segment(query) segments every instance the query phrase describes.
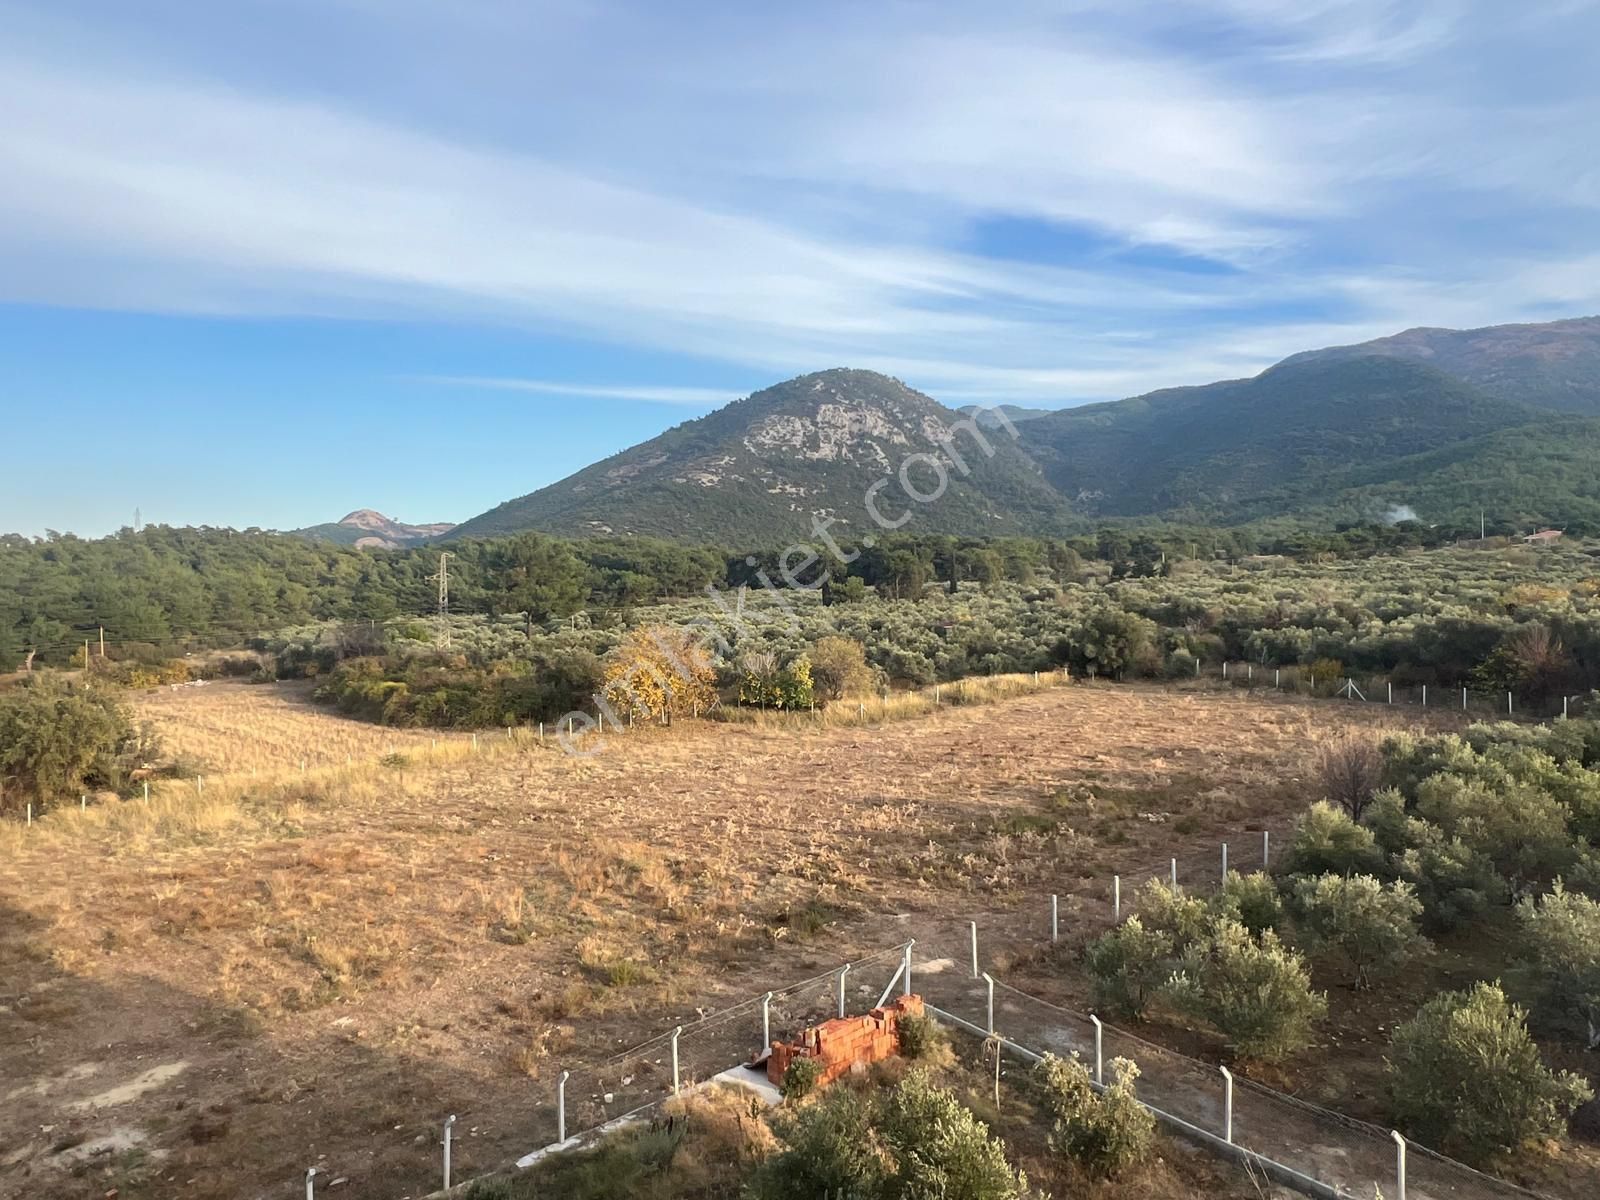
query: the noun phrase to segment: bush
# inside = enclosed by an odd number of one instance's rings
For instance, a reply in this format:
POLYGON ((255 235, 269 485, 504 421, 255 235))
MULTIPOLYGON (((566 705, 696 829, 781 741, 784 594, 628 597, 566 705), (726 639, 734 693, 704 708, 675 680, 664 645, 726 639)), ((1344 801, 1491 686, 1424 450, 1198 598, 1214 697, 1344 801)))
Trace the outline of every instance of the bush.
POLYGON ((1347 877, 1329 874, 1295 881, 1294 900, 1299 932, 1314 953, 1337 953, 1353 968, 1357 988, 1369 987, 1374 972, 1389 973, 1429 946, 1416 927, 1423 908, 1408 883, 1398 882, 1386 885, 1369 875, 1347 877))
POLYGON ((1091 1086, 1089 1070, 1075 1056, 1066 1060, 1048 1054, 1035 1069, 1046 1107, 1054 1122, 1048 1139, 1051 1150, 1072 1160, 1093 1176, 1115 1176, 1147 1154, 1154 1136, 1155 1118, 1137 1100, 1135 1087, 1139 1072, 1135 1063, 1120 1057, 1110 1063, 1110 1081, 1099 1096, 1091 1086))
POLYGON ((842 1196, 873 1200, 884 1196, 889 1167, 872 1134, 873 1106, 868 1099, 846 1088, 834 1088, 814 1102, 791 1112, 779 1113, 772 1121, 774 1131, 785 1147, 767 1158, 750 1177, 748 1191, 751 1200, 812 1200, 824 1196, 842 1196))
POLYGON ((1466 991, 1442 993, 1394 1032, 1387 1061, 1388 1087, 1395 1121, 1409 1134, 1442 1149, 1476 1161, 1534 1138, 1560 1136, 1571 1111, 1593 1095, 1583 1080, 1567 1072, 1554 1073, 1545 1066, 1527 1031, 1524 1011, 1509 1003, 1498 984, 1480 983, 1466 991))
POLYGON ((1383 860, 1372 831, 1357 824, 1348 814, 1325 802, 1317 801, 1298 821, 1283 866, 1284 873, 1318 875, 1329 873, 1341 874, 1372 873, 1381 868, 1383 860))
POLYGON ((935 1086, 923 1072, 915 1072, 895 1087, 881 1105, 875 1127, 894 1165, 885 1196, 901 1200, 944 1198, 951 1200, 1018 1200, 1026 1194, 1026 1181, 1008 1163, 1002 1141, 989 1136, 988 1128, 949 1091, 935 1086))
POLYGON ((748 1193, 752 1200, 804 1200, 840 1196, 855 1200, 933 1200, 1021 1200, 1027 1184, 1006 1162, 1003 1145, 948 1091, 938 1088, 919 1070, 884 1094, 868 1097, 845 1088, 833 1088, 813 1103, 779 1114, 773 1125, 785 1148, 767 1158, 749 1178, 748 1193))
POLYGON ((1417 814, 1440 828, 1446 837, 1459 838, 1468 849, 1484 855, 1515 890, 1537 883, 1548 882, 1567 871, 1578 858, 1578 848, 1568 828, 1569 810, 1547 792, 1531 784, 1508 781, 1499 786, 1487 781, 1449 773, 1426 778, 1418 787, 1417 814))
POLYGON ((820 1062, 813 1057, 798 1057, 793 1059, 785 1070, 780 1086, 781 1095, 787 1100, 799 1100, 815 1091, 818 1085, 822 1070, 820 1062))
POLYGON ((1135 915, 1101 936, 1089 945, 1085 953, 1085 964, 1093 983, 1095 1004, 1100 1010, 1131 1017, 1140 1017, 1170 978, 1174 964, 1175 944, 1171 933, 1146 928, 1140 916, 1135 915))
POLYGON ((1169 986, 1169 996, 1179 1007, 1214 1026, 1241 1055, 1277 1061, 1308 1045, 1313 1026, 1326 1012, 1326 998, 1312 990, 1304 961, 1268 930, 1257 941, 1241 923, 1221 919, 1209 938, 1185 954, 1169 986))
POLYGON ((1212 911, 1218 916, 1234 920, 1242 924, 1254 935, 1278 928, 1283 916, 1283 907, 1276 881, 1264 872, 1258 871, 1246 876, 1230 870, 1222 888, 1211 900, 1212 911))
POLYGON ((914 1014, 901 1017, 898 1022, 899 1052, 905 1059, 920 1060, 937 1056, 943 1047, 948 1046, 948 1036, 943 1029, 933 1018, 914 1014))
POLYGON ((1585 896, 1566 891, 1558 880, 1552 892, 1538 900, 1526 899, 1517 908, 1518 926, 1524 940, 1524 959, 1519 970, 1519 982, 1541 1012, 1558 1021, 1575 1023, 1582 1030, 1589 1049, 1600 1048, 1600 903, 1585 896))
POLYGON ((874 691, 875 675, 867 663, 863 646, 857 641, 845 637, 831 636, 823 638, 816 643, 810 654, 813 683, 817 695, 824 701, 836 700, 844 696, 874 691))
POLYGON ((66 683, 43 673, 31 685, 0 693, 0 813, 21 814, 30 801, 38 814, 60 803, 76 803, 81 792, 122 788, 138 761, 156 752, 150 735, 135 728, 127 711, 110 690, 66 683))
POLYGON ((1136 908, 1145 928, 1168 935, 1172 939, 1174 951, 1180 952, 1206 935, 1209 924, 1209 912, 1206 903, 1159 880, 1151 880, 1137 893, 1136 908))

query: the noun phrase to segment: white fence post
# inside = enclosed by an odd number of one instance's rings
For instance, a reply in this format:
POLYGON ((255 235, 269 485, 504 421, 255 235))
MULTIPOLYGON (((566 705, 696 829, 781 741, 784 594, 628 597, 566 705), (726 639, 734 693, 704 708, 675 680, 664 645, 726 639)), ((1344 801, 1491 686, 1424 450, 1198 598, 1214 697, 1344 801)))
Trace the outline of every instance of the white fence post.
POLYGON ((672 1072, 673 1080, 672 1086, 674 1095, 678 1094, 680 1090, 680 1074, 679 1041, 683 1026, 679 1026, 674 1029, 671 1038, 672 1072))
POLYGON ((150 786, 148 780, 143 782, 143 801, 148 804, 150 796, 150 786))
POLYGON ((1462 710, 1466 712, 1468 705, 1468 689, 1464 686, 1462 689, 1462 710))
POLYGON ((1424 683, 1421 687, 1421 705, 1426 708, 1427 705, 1427 685, 1424 683))
POLYGON ((912 955, 915 942, 913 938, 905 945, 903 964, 903 995, 908 996, 912 994, 912 955))
POLYGON ((1406 1165, 1407 1145, 1405 1138, 1397 1131, 1391 1130, 1391 1136, 1396 1145, 1396 1184, 1397 1200, 1406 1200, 1407 1169, 1406 1165))
POLYGON ((557 1145, 563 1144, 567 1141, 566 1128, 565 1089, 570 1072, 563 1069, 558 1080, 558 1134, 557 1145))
POLYGON ((1178 869, 1176 856, 1170 859, 1170 883, 1172 890, 1176 891, 1178 884, 1178 869))
POLYGON ((774 993, 769 991, 764 996, 762 1002, 762 1046, 764 1050, 770 1049, 772 1042, 770 1028, 770 1006, 774 993))
POLYGON ((1281 669, 1275 668, 1274 673, 1274 688, 1275 690, 1279 689, 1280 685, 1281 669))
POLYGON ((1512 692, 1508 690, 1506 694, 1507 698, 1507 712, 1508 716, 1512 715, 1513 709, 1513 696, 1512 692))
POLYGON ((986 1028, 989 1035, 994 1037, 995 1031, 994 1004, 994 979, 986 973, 982 976, 986 983, 987 995, 986 1011, 987 1013, 986 1028))
POLYGON ((1057 943, 1059 939, 1059 906, 1057 894, 1051 894, 1051 944, 1057 943))
POLYGON ((1393 704, 1393 685, 1391 680, 1387 684, 1387 703, 1393 704))
POLYGON ((846 1014, 846 978, 850 970, 850 965, 847 961, 842 967, 839 973, 838 986, 838 1010, 837 1014, 839 1018, 844 1018, 846 1014))
POLYGON ((971 968, 973 978, 978 978, 980 974, 978 950, 978 937, 976 921, 969 922, 970 934, 971 968))
POLYGON ((1121 895, 1120 878, 1118 874, 1114 879, 1113 894, 1114 920, 1120 924, 1121 895))
POLYGON ((313 1166, 307 1169, 305 1177, 305 1192, 306 1200, 314 1200, 314 1177, 317 1172, 317 1168, 313 1166))
POLYGON ((1089 1018, 1093 1024, 1095 1031, 1095 1082, 1103 1086, 1103 1025, 1099 1018, 1091 1013, 1089 1018))
POLYGON ((28 801, 26 805, 26 826, 31 827, 33 815, 33 809, 32 802, 28 801))
POLYGON ((1262 835, 1262 864, 1263 872, 1269 872, 1270 864, 1270 830, 1264 829, 1262 835))
POLYGON ((1225 886, 1228 873, 1228 844, 1225 842, 1221 844, 1221 879, 1225 886))
POLYGON ((1224 1138, 1227 1143, 1233 1144, 1233 1075, 1227 1067, 1221 1065, 1219 1069, 1224 1079, 1225 1089, 1224 1120, 1224 1138))
POLYGON ((451 1188, 451 1163, 453 1128, 456 1119, 456 1115, 452 1114, 445 1120, 443 1144, 443 1187, 446 1192, 451 1188))

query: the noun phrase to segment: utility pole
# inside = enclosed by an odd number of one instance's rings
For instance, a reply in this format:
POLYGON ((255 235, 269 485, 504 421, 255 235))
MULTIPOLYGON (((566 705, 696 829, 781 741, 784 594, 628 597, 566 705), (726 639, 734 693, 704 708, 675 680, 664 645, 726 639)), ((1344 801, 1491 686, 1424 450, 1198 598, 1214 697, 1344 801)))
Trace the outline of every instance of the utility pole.
POLYGON ((441 644, 449 645, 449 627, 448 623, 449 593, 448 561, 451 556, 449 552, 441 552, 438 574, 429 578, 437 583, 437 611, 441 634, 441 644))

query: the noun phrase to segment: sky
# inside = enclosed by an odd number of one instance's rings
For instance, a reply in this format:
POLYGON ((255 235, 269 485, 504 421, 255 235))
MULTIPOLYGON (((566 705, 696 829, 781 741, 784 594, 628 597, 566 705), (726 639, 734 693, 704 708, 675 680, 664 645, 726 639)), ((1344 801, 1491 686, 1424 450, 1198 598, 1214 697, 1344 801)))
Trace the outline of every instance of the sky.
POLYGON ((1600 0, 1120 0, 765 4, 588 0, 55 0, 49 5, 0 3, 0 530, 103 534, 133 521, 294 528, 370 506, 407 521, 461 520, 772 382, 836 365, 881 369, 944 401, 1062 406, 1254 373, 1289 353, 1428 325, 1462 327, 1600 313, 1600 0))

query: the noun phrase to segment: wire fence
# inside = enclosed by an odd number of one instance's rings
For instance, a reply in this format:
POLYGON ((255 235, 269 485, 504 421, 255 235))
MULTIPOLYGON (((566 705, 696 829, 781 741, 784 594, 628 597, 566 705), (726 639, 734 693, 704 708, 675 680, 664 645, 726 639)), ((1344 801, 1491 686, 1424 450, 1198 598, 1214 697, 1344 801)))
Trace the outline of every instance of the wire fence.
MULTIPOLYGON (((1033 1054, 1077 1055, 1102 1074, 1116 1057, 1132 1060, 1141 1071, 1137 1089, 1142 1102, 1158 1111, 1350 1197, 1396 1196, 1460 1200, 1528 1200, 1540 1194, 1488 1175, 1406 1139, 1403 1153, 1406 1190, 1398 1191, 1402 1152, 1391 1131, 1223 1071, 1220 1065, 1201 1062, 1095 1018, 1029 994, 983 972, 987 960, 974 922, 969 940, 919 939, 913 957, 912 988, 926 1003, 982 1032, 992 1032, 1033 1054)), ((1120 915, 1107 905, 1074 917, 1081 936, 1083 915, 1091 915, 1093 927, 1109 924, 1136 911, 1138 893, 1130 889, 1123 897, 1120 915)), ((1131 875, 1128 880, 1170 882, 1170 861, 1166 870, 1131 875)), ((1200 878, 1179 879, 1187 890, 1199 891, 1200 878)), ((1206 876, 1213 887, 1221 872, 1221 860, 1206 876)), ((1233 868, 1250 871, 1264 865, 1258 860, 1233 868)))
MULTIPOLYGON (((908 943, 849 962, 828 972, 740 1002, 660 1034, 601 1061, 571 1066, 558 1072, 547 1094, 534 1106, 528 1130, 537 1147, 550 1148, 642 1113, 723 1073, 746 1066, 773 1040, 790 1040, 806 1027, 848 1013, 862 1013, 876 1006, 902 966, 908 943)), ((749 1078, 765 1079, 764 1068, 749 1078)))
POLYGON ((1545 720, 1561 717, 1600 716, 1600 695, 1592 691, 1532 698, 1464 683, 1423 683, 1404 680, 1397 683, 1387 675, 1363 672, 1333 674, 1317 673, 1304 666, 1281 667, 1242 661, 1227 661, 1210 667, 1196 660, 1195 677, 1234 688, 1270 691, 1319 698, 1461 713, 1478 719, 1545 720))

